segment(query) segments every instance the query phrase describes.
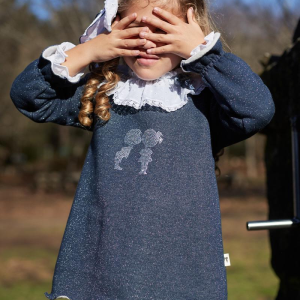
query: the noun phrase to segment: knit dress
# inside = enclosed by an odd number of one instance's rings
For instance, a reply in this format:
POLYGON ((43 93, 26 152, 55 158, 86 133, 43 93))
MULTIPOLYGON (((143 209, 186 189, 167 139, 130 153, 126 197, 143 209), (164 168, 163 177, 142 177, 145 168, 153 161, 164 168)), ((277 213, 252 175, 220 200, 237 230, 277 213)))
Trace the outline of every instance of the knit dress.
MULTIPOLYGON (((88 75, 77 83, 71 83, 53 74, 49 62, 42 57, 30 64, 14 81, 11 91, 11 97, 19 112, 36 122, 54 122, 62 125, 73 126, 92 131, 92 137, 65 230, 56 265, 51 294, 45 293, 48 299, 65 298, 77 300, 227 300, 226 269, 224 259, 219 198, 213 155, 223 148, 248 138, 263 129, 272 119, 275 109, 271 94, 258 75, 253 72, 248 64, 235 55, 224 51, 220 39, 211 49, 199 59, 184 62, 181 66, 186 74, 199 74, 202 79, 202 91, 197 95, 190 95, 185 105, 173 111, 168 111, 158 106, 147 104, 138 109, 128 105, 119 105, 114 102, 114 94, 110 94, 111 118, 107 123, 95 116, 92 128, 86 128, 79 123, 80 98, 88 75)), ((183 87, 189 81, 179 80, 183 87)))

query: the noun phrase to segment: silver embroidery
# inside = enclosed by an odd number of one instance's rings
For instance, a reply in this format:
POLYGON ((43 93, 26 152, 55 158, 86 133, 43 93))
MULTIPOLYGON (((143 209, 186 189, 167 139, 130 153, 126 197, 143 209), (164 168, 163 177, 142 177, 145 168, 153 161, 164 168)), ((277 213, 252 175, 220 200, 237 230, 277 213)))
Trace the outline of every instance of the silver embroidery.
POLYGON ((141 162, 141 170, 138 174, 147 174, 147 170, 149 162, 153 161, 152 160, 151 156, 153 152, 150 148, 151 148, 157 145, 157 143, 161 143, 163 141, 162 134, 160 131, 156 132, 155 130, 151 129, 147 129, 144 133, 142 137, 142 141, 145 145, 145 149, 142 149, 140 152, 141 156, 138 161, 141 162))
POLYGON ((114 169, 120 170, 124 170, 120 167, 120 164, 123 158, 125 158, 127 159, 130 153, 133 148, 133 146, 138 144, 141 143, 141 134, 142 134, 141 130, 137 129, 133 129, 129 131, 128 131, 124 139, 124 143, 128 145, 128 147, 122 147, 122 149, 120 151, 116 152, 115 159, 115 165, 114 169))
POLYGON ((126 133, 124 140, 124 143, 129 146, 122 147, 120 151, 117 151, 115 157, 115 164, 114 169, 119 170, 123 170, 120 164, 123 158, 128 158, 133 147, 143 142, 145 148, 140 151, 140 157, 138 162, 141 162, 141 170, 138 174, 147 174, 148 165, 152 160, 151 156, 154 152, 150 149, 163 141, 162 134, 160 131, 156 131, 152 129, 147 129, 141 137, 142 133, 140 129, 132 129, 126 133))

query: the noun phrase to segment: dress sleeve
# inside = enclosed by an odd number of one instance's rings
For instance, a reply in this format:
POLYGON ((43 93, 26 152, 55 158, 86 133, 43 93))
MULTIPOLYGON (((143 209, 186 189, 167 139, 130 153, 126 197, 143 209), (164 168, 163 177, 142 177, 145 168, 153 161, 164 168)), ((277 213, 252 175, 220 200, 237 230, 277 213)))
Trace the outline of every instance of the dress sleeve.
POLYGON ((78 127, 86 130, 93 131, 93 128, 84 126, 79 122, 78 116, 81 104, 80 100, 82 95, 83 90, 89 76, 89 74, 76 83, 73 83, 54 74, 51 68, 51 62, 47 60, 41 55, 40 58, 29 64, 22 73, 17 76, 12 85, 10 93, 10 96, 17 109, 23 114, 35 122, 42 123, 50 122, 62 125, 78 127))
MULTIPOLYGON (((209 111, 208 116, 211 131, 213 151, 216 153, 223 148, 244 140, 250 137, 264 128, 272 119, 275 113, 275 106, 270 91, 259 76, 251 70, 250 66, 243 60, 234 54, 225 52, 222 47, 221 39, 218 39, 220 34, 216 33, 214 37, 216 41, 213 47, 200 57, 197 57, 197 54, 181 62, 181 67, 184 72, 194 72, 200 74, 205 85, 211 91, 205 93, 209 99, 209 111)), ((196 99, 201 100, 202 92, 196 99)))

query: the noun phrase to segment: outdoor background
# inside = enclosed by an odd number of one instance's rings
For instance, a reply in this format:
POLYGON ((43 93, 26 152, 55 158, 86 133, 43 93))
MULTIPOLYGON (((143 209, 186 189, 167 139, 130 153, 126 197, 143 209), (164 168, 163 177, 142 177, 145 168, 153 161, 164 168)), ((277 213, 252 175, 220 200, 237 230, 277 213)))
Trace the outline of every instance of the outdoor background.
MULTIPOLYGON (((78 38, 103 6, 101 0, 64 0, 56 1, 46 0, 34 1, 0 0, 0 60, 1 64, 0 73, 1 106, 0 115, 0 289, 0 300, 33 300, 46 299, 43 293, 51 291, 51 283, 57 255, 78 181, 92 133, 81 129, 50 124, 38 124, 28 119, 17 111, 9 97, 10 87, 15 77, 48 46, 67 41, 77 44, 78 38)), ((270 250, 267 231, 247 232, 246 221, 267 219, 268 210, 266 196, 264 155, 265 135, 257 134, 246 141, 227 148, 219 163, 222 175, 218 178, 225 254, 229 252, 232 266, 227 267, 229 300, 273 300, 277 291, 278 280, 270 266, 270 250)), ((286 48, 290 46, 293 32, 300 16, 300 8, 296 0, 290 1, 271 0, 267 1, 245 0, 211 0, 210 5, 213 19, 232 52, 246 61, 257 74, 261 73, 263 60, 270 54, 281 55, 286 48)))

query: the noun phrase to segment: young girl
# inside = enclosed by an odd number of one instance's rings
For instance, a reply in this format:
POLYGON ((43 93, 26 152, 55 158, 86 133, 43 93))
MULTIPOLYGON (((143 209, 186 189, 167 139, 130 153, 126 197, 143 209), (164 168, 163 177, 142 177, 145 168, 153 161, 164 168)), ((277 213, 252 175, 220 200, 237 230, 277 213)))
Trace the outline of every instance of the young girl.
POLYGON ((38 60, 31 63, 16 79, 11 90, 11 98, 19 111, 36 122, 50 122, 83 128, 93 132, 91 141, 63 238, 56 265, 51 294, 45 293, 48 299, 65 298, 75 300, 197 300, 227 300, 227 287, 223 248, 219 202, 214 156, 223 148, 248 138, 264 128, 272 119, 275 109, 270 92, 260 79, 242 59, 223 50, 219 32, 213 32, 204 0, 175 0, 171 1, 135 0, 111 0, 84 33, 77 47, 69 42, 47 48, 38 60), (90 73, 83 77, 82 69, 90 64, 90 73))

